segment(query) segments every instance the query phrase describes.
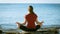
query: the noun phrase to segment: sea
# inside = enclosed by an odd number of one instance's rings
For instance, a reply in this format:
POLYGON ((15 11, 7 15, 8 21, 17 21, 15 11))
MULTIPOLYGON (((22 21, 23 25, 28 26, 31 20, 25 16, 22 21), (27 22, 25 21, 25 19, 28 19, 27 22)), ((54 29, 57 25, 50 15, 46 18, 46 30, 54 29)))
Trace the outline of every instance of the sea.
MULTIPOLYGON (((42 26, 42 28, 49 28, 53 27, 56 28, 60 28, 60 8, 60 4, 42 4, 36 3, 38 4, 30 3, 0 3, 0 30, 1 28, 4 29, 17 29, 17 27, 16 22, 20 22, 22 25, 23 21, 24 23, 25 15, 28 14, 28 8, 31 4, 32 7, 33 5, 34 11, 38 16, 38 21, 42 21, 43 19, 44 22, 42 26)), ((59 30, 59 34, 60 34, 60 29, 59 30)))

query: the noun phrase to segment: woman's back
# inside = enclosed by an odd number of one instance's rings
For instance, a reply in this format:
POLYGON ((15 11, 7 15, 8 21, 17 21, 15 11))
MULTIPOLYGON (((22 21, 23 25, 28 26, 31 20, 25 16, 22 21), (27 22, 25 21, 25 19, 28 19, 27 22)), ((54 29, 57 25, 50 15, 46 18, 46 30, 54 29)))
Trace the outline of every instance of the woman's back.
POLYGON ((37 15, 35 14, 28 14, 27 16, 26 14, 26 19, 28 23, 27 26, 27 28, 36 28, 35 24, 36 18, 37 20, 37 15))

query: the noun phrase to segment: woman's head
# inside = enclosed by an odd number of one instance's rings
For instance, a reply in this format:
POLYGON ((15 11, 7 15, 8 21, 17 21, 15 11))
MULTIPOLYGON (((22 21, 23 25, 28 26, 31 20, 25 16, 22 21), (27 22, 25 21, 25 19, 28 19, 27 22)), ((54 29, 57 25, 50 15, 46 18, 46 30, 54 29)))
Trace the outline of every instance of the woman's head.
POLYGON ((28 10, 30 13, 34 13, 33 10, 33 6, 29 6, 28 9, 28 10))

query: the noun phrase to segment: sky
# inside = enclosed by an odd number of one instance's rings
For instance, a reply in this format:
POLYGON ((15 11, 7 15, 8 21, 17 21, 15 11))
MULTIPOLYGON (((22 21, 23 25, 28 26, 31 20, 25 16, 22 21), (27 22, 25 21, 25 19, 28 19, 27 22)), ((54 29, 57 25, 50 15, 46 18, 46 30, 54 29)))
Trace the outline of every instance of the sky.
POLYGON ((0 0, 0 3, 60 3, 60 0, 0 0))
POLYGON ((27 3, 29 4, 17 3, 11 3, 13 4, 9 3, 2 3, 4 4, 0 3, 0 24, 16 24, 16 22, 18 22, 23 23, 25 18, 24 17, 28 12, 28 6, 31 5, 34 7, 34 11, 38 16, 38 21, 40 21, 44 20, 43 26, 44 25, 60 25, 60 4, 31 4, 27 3))

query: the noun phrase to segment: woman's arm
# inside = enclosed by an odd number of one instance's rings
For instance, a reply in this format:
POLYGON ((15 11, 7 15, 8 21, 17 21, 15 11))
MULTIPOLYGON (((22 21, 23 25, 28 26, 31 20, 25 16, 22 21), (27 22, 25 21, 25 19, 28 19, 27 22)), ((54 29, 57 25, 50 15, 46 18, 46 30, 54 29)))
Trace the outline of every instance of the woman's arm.
POLYGON ((28 22, 25 20, 23 24, 24 25, 28 22))
MULTIPOLYGON (((25 25, 27 21, 26 20, 21 24, 24 25, 25 25)), ((16 22, 16 23, 20 25, 20 22, 16 22)))
POLYGON ((37 18, 36 20, 36 24, 39 24, 45 22, 43 21, 39 22, 37 18))

